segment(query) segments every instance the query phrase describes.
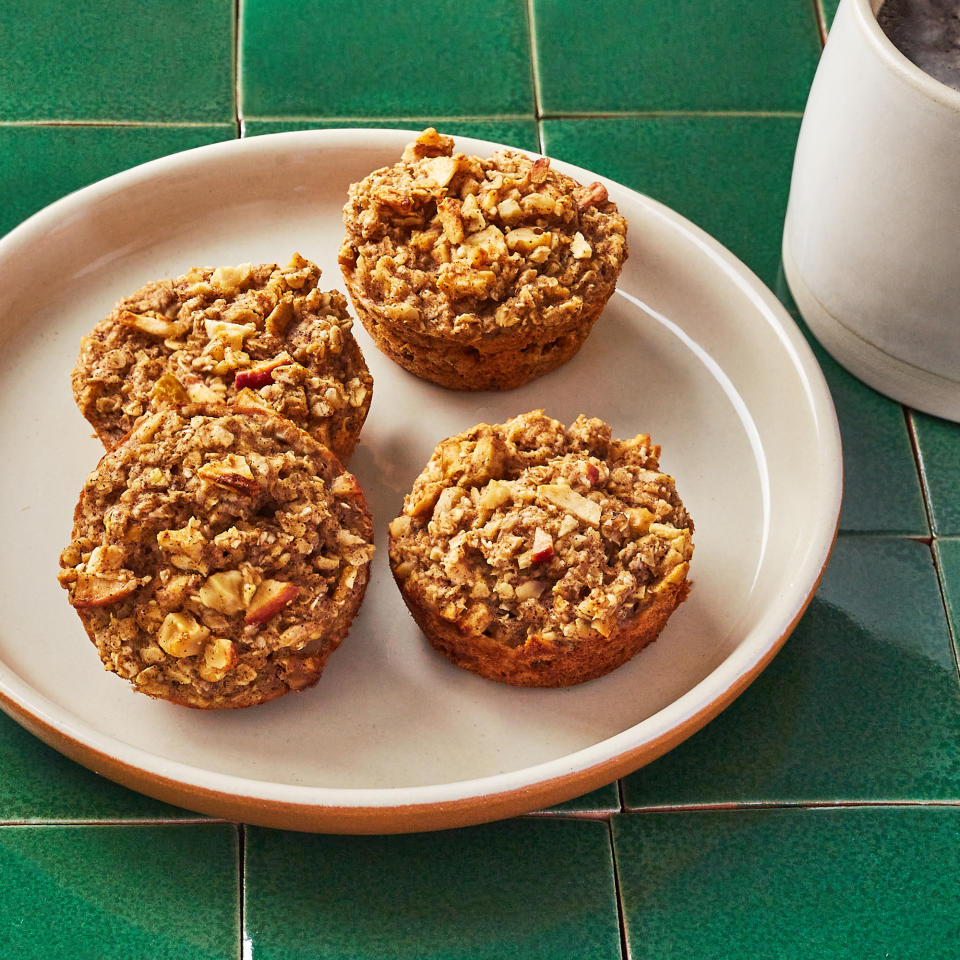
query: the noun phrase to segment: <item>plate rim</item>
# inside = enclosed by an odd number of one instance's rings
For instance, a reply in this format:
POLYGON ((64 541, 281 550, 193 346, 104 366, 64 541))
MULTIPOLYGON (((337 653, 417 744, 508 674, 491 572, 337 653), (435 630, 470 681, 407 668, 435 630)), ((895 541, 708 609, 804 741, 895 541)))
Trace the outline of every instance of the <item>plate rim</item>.
MULTIPOLYGON (((555 168, 580 180, 601 179, 616 193, 624 193, 698 245, 756 307, 750 319, 763 320, 774 330, 806 388, 821 459, 834 469, 824 478, 825 518, 804 545, 799 591, 792 589, 793 601, 775 618, 778 625, 764 631, 768 641, 743 647, 771 616, 770 607, 721 663, 682 695, 641 722, 565 756, 516 770, 475 779, 408 787, 340 788, 287 784, 245 778, 182 763, 102 735, 41 694, 0 661, 0 709, 53 748, 94 771, 149 796, 215 816, 295 830, 353 833, 405 832, 461 826, 518 814, 570 799, 646 765, 700 729, 746 689, 781 648, 812 599, 824 571, 837 536, 843 485, 840 433, 832 397, 814 353, 779 300, 748 267, 710 234, 662 203, 606 177, 562 161, 550 159, 555 168), (610 744, 611 754, 591 763, 587 755, 610 744), (665 712, 680 713, 680 719, 664 726, 665 712), (720 689, 704 700, 704 685, 720 689)), ((219 142, 168 155, 120 172, 64 196, 26 219, 0 240, 0 263, 41 238, 54 224, 63 223, 100 199, 194 164, 215 164, 241 151, 265 154, 330 149, 337 146, 399 148, 418 132, 404 129, 351 127, 285 132, 219 142)), ((460 148, 477 153, 499 149, 506 145, 471 137, 455 137, 460 148)))

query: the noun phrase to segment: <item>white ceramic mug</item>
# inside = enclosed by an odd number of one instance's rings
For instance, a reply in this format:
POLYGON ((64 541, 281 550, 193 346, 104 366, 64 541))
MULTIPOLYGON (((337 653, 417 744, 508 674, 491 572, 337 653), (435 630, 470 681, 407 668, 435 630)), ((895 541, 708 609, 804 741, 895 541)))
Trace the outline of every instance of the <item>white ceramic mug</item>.
POLYGON ((880 28, 875 15, 883 0, 841 0, 807 103, 795 159, 783 243, 784 270, 790 289, 807 324, 831 354, 853 373, 878 390, 917 409, 960 421, 960 93, 924 73, 899 52, 880 28))

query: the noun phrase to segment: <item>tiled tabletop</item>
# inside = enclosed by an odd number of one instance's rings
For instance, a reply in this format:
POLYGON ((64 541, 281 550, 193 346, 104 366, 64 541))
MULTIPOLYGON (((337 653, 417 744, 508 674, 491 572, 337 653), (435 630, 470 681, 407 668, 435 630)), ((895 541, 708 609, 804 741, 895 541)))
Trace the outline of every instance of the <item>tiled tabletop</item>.
MULTIPOLYGON (((814 344, 836 401, 845 451, 845 499, 838 542, 821 587, 795 633, 767 671, 715 722, 650 767, 579 800, 512 821, 436 834, 355 838, 289 834, 202 818, 127 791, 68 761, 0 715, 0 958, 494 958, 955 958, 960 956, 960 706, 956 642, 960 629, 960 426, 904 409, 857 382, 814 344)), ((477 135, 570 160, 660 199, 711 232, 756 271, 793 310, 780 270, 779 247, 794 148, 808 87, 836 4, 826 0, 595 0, 426 0, 203 0, 103 0, 97 3, 34 0, 0 7, 0 233, 68 191, 143 161, 206 143, 281 130, 343 125, 436 126, 446 132, 477 135)))

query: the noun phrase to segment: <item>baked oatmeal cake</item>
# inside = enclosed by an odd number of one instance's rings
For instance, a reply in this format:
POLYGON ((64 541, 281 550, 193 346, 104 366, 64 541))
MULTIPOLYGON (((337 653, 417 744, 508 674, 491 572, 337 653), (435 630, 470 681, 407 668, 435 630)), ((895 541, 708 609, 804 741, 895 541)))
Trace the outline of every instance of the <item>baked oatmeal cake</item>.
POLYGON ((446 387, 466 390, 511 389, 564 364, 578 351, 614 289, 627 252, 626 224, 599 181, 585 186, 552 169, 548 158, 531 159, 518 151, 503 150, 486 159, 453 152, 454 140, 429 128, 407 147, 399 164, 377 170, 351 187, 344 211, 346 234, 338 258, 356 313, 381 350, 408 371, 446 387))
POLYGON ((83 341, 72 379, 75 401, 108 450, 159 400, 163 403, 229 402, 282 414, 346 460, 352 451, 370 405, 373 383, 353 334, 345 298, 339 291, 319 291, 320 268, 296 254, 285 268, 272 264, 193 269, 179 278, 151 282, 121 302, 83 341))
POLYGON ((252 706, 316 683, 327 659, 344 638, 364 595, 372 551, 372 522, 363 493, 332 453, 283 417, 216 406, 192 405, 145 414, 122 443, 106 454, 86 482, 75 511, 72 541, 61 554, 59 578, 107 669, 127 679, 142 693, 193 707, 224 708, 252 706))
POLYGON ((596 678, 620 666, 657 637, 673 610, 687 597, 693 523, 676 492, 673 478, 659 471, 659 450, 646 434, 618 441, 603 421, 581 415, 569 428, 536 410, 497 425, 482 424, 440 443, 404 501, 403 513, 390 524, 389 562, 406 604, 431 643, 456 664, 490 679, 523 686, 561 687, 596 678))

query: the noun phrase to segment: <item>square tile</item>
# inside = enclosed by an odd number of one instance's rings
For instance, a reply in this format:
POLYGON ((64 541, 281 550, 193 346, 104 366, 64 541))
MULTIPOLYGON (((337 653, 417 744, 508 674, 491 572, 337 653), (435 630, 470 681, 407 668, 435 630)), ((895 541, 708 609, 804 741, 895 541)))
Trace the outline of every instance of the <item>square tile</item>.
POLYGON ((532 115, 528 118, 473 120, 441 120, 429 118, 409 119, 339 120, 248 120, 243 123, 245 137, 299 130, 340 128, 390 128, 419 131, 433 125, 440 133, 456 137, 471 137, 488 140, 539 153, 539 134, 536 120, 532 115))
POLYGON ((168 154, 211 143, 236 138, 236 127, 233 123, 209 126, 0 126, 0 236, 24 219, 65 194, 133 166, 168 154))
POLYGON ((930 533, 923 496, 904 409, 899 403, 880 394, 845 370, 816 340, 797 315, 798 323, 811 345, 824 373, 834 401, 841 433, 844 468, 844 495, 839 530, 852 533, 874 532, 925 537, 930 533))
POLYGON ((467 829, 401 836, 369 837, 312 836, 249 828, 245 849, 245 937, 256 960, 344 960, 434 960, 561 960, 620 960, 620 939, 608 824, 585 820, 524 818, 467 829))
POLYGON ((234 119, 233 21, 235 0, 166 0, 162 3, 144 3, 139 0, 101 0, 95 3, 66 3, 53 0, 0 5, 0 34, 9 53, 0 60, 0 120, 41 120, 214 122, 234 119))
POLYGON ((233 960, 240 954, 238 844, 235 826, 212 824, 200 826, 136 827, 6 827, 0 830, 0 875, 3 879, 3 895, 0 899, 0 956, 13 960, 129 960, 148 957, 153 960, 233 960))
POLYGON ((794 152, 800 119, 771 117, 672 117, 548 120, 543 122, 545 152, 617 181, 661 201, 713 235, 751 268, 765 282, 773 288, 780 268, 780 246, 794 152))
POLYGON ((900 960, 954 960, 960 940, 960 902, 956 880, 960 872, 960 810, 933 806, 677 813, 614 817, 613 829, 629 956, 634 960, 660 960, 667 957, 727 960, 738 958, 760 960, 896 958, 900 960))
POLYGON ((916 441, 933 531, 936 536, 960 535, 960 424, 911 410, 910 415, 916 441))
POLYGON ((905 539, 840 536, 816 596, 788 642, 762 674, 730 707, 684 744, 622 781, 626 809, 723 804, 788 803, 825 801, 960 800, 960 683, 930 550, 927 544, 905 539))
POLYGON ((525 0, 491 0, 483 4, 445 0, 405 3, 394 0, 361 0, 335 11, 330 4, 315 0, 244 0, 241 10, 240 55, 241 114, 244 118, 333 117, 470 117, 532 114, 534 102, 529 33, 525 0))
POLYGON ((934 547, 946 609, 958 654, 960 657, 960 539, 956 538, 935 540, 934 547))
POLYGON ((199 819, 201 815, 164 804, 118 785, 88 770, 56 752, 4 715, 0 715, 0 823, 16 822, 199 819))
POLYGON ((768 0, 741 0, 734 9, 719 0, 599 0, 587 8, 576 0, 533 0, 541 107, 546 115, 592 112, 704 111, 803 111, 820 52, 819 34, 812 0, 781 0, 772 11, 768 0))

